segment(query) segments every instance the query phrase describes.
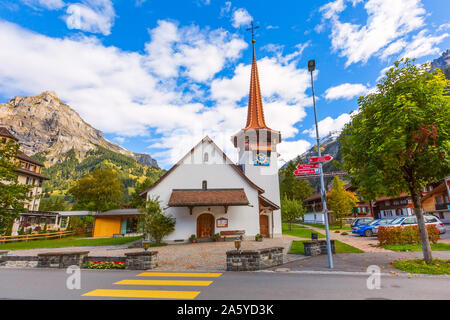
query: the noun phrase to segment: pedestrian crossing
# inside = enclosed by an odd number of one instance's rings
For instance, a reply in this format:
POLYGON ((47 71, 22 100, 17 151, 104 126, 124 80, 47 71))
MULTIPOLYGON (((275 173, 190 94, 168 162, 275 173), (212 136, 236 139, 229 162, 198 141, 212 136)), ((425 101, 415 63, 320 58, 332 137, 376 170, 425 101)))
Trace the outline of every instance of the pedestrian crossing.
POLYGON ((124 279, 113 283, 114 287, 119 285, 120 289, 96 289, 81 295, 88 297, 111 297, 134 298, 177 299, 195 299, 201 292, 195 287, 206 287, 212 284, 214 280, 198 280, 198 278, 219 278, 223 273, 198 273, 154 272, 144 272, 137 275, 135 279, 124 279), (166 286, 170 288, 174 288, 178 286, 185 287, 194 287, 194 291, 177 290, 159 290, 161 287, 166 289, 166 286), (138 286, 144 289, 126 289, 126 286, 138 286), (151 290, 153 286, 158 286, 157 290, 151 290), (184 278, 174 280, 173 278, 184 278), (194 278, 195 280, 189 279, 194 278))

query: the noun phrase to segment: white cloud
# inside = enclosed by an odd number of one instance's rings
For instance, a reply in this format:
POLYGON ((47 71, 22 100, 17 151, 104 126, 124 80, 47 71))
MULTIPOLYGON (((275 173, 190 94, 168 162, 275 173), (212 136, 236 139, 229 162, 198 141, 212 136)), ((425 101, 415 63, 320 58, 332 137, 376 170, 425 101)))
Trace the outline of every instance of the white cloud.
POLYGON ((280 156, 278 163, 279 167, 283 166, 286 162, 295 158, 299 155, 304 153, 305 152, 311 147, 311 143, 305 140, 299 140, 295 141, 284 141, 280 143, 277 147, 277 151, 279 152, 280 156))
POLYGON ((232 3, 229 1, 227 1, 225 2, 223 7, 221 7, 220 12, 220 17, 226 16, 224 15, 230 12, 232 3))
POLYGON ((304 43, 300 43, 295 46, 295 51, 289 54, 285 55, 283 55, 284 46, 282 45, 272 44, 268 44, 261 48, 269 52, 274 52, 276 60, 282 64, 287 64, 293 61, 297 61, 301 57, 303 52, 306 48, 310 46, 310 41, 308 41, 304 43))
POLYGON ((237 28, 241 26, 248 26, 251 22, 253 20, 252 16, 248 13, 246 9, 240 8, 238 9, 237 9, 233 12, 232 23, 233 27, 237 28))
MULTIPOLYGON (((231 77, 217 77, 217 70, 225 67, 225 63, 240 54, 244 47, 242 40, 221 30, 200 30, 194 27, 180 28, 173 23, 161 22, 149 33, 153 36, 146 46, 149 51, 142 53, 124 51, 112 46, 104 46, 96 37, 54 38, 29 31, 11 23, 0 20, 0 42, 9 44, 7 48, 0 46, 0 61, 9 61, 0 65, 0 92, 3 96, 34 95, 46 90, 55 91, 63 101, 75 109, 85 121, 108 134, 121 138, 147 135, 150 129, 158 141, 151 146, 160 150, 156 155, 162 166, 166 168, 175 162, 207 133, 232 157, 236 154, 229 137, 245 126, 247 97, 250 78, 250 64, 240 64, 231 70, 231 77), (223 51, 218 57, 219 64, 206 73, 200 70, 201 61, 189 58, 195 53, 201 55, 203 49, 214 56, 218 51, 223 51), (171 70, 171 64, 175 63, 175 74, 165 74, 151 63, 157 61, 171 70), (168 52, 167 61, 151 55, 156 52, 168 52), (203 104, 198 98, 207 99, 207 104, 203 104), (202 81, 210 76, 212 81, 202 81), (172 40, 168 46, 166 37, 172 40), (162 25, 166 28, 157 31, 162 25), (174 51, 165 51, 168 47, 174 51)), ((281 131, 284 139, 293 137, 297 132, 296 124, 305 117, 304 107, 311 104, 311 99, 304 93, 309 87, 309 75, 305 69, 298 69, 293 62, 283 65, 277 59, 264 57, 258 63, 267 125, 281 131)), ((207 56, 202 58, 209 67, 207 56)))
POLYGON ((404 39, 400 39, 396 41, 391 43, 386 49, 384 49, 381 55, 381 58, 385 59, 389 56, 396 54, 403 50, 407 44, 407 43, 404 39))
POLYGON ((158 26, 150 31, 152 41, 146 45, 146 51, 148 54, 146 61, 147 65, 159 76, 166 77, 175 77, 179 74, 180 70, 192 79, 201 82, 209 80, 218 72, 223 68, 226 62, 235 60, 240 57, 242 50, 248 46, 245 42, 224 30, 220 29, 212 31, 206 30, 201 30, 195 26, 180 28, 173 22, 163 21, 158 21, 158 26))
MULTIPOLYGON (((342 130, 346 123, 350 122, 352 114, 344 113, 335 119, 328 117, 318 122, 319 134, 320 138, 324 137, 331 132, 339 131, 342 130)), ((312 138, 316 138, 315 124, 313 127, 309 129, 303 131, 302 133, 307 134, 312 138)))
POLYGON ((450 29, 450 23, 444 23, 446 24, 442 24, 438 27, 437 31, 441 31, 450 29))
POLYGON ((325 98, 328 100, 334 100, 343 98, 347 100, 349 100, 357 96, 363 95, 367 93, 368 89, 365 85, 361 84, 357 84, 345 83, 340 85, 328 88, 325 92, 325 98))
MULTIPOLYGON (((418 29, 424 26, 424 19, 426 12, 423 8, 420 0, 369 0, 363 4, 368 16, 367 25, 360 25, 340 21, 340 14, 346 9, 346 0, 335 0, 321 7, 321 11, 324 19, 330 21, 332 30, 331 37, 333 50, 337 52, 342 56, 347 58, 346 66, 354 63, 361 62, 365 63, 372 56, 378 53, 391 43, 413 31, 418 29)), ((388 47, 391 52, 399 48, 393 47, 388 47)), ((352 1, 353 6, 361 1, 352 1)))
POLYGON ((71 4, 67 7, 65 20, 68 28, 71 29, 77 29, 93 33, 101 33, 104 35, 108 35, 111 33, 111 29, 114 23, 115 13, 111 0, 82 0, 82 2, 71 4))
POLYGON ((55 10, 63 8, 66 4, 61 0, 21 0, 23 3, 34 8, 39 8, 39 7, 51 10, 55 10))
POLYGON ((407 58, 405 57, 412 58, 417 58, 434 54, 440 53, 440 48, 434 46, 440 43, 449 36, 448 32, 439 36, 435 36, 427 35, 428 30, 424 29, 415 36, 414 36, 412 40, 406 47, 402 54, 402 57, 407 58))

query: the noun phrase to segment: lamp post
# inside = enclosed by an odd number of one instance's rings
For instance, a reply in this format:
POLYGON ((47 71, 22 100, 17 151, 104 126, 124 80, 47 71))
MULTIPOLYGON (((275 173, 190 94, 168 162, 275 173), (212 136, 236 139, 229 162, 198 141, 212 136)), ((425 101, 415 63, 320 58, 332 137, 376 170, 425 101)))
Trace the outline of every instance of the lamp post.
MULTIPOLYGON (((324 183, 324 179, 322 167, 322 162, 319 163, 320 178, 321 190, 321 194, 323 209, 326 235, 327 251, 329 268, 332 269, 333 267, 333 262, 331 248, 330 238, 329 234, 328 211, 326 201, 326 193, 324 183)), ((315 69, 315 60, 308 60, 308 70, 311 75, 311 79, 313 99, 314 110, 315 120, 316 134, 317 142, 318 156, 321 157, 320 143, 318 126, 315 97, 313 77, 313 72, 315 69)))

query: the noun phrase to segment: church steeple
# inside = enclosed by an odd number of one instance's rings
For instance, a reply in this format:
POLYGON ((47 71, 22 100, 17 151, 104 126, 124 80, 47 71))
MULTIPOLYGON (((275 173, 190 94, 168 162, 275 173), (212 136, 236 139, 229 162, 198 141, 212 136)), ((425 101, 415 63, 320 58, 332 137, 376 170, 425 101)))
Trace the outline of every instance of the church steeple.
POLYGON ((265 123, 261 92, 260 87, 258 71, 256 59, 255 54, 255 40, 252 38, 253 54, 250 84, 248 107, 247 121, 244 130, 253 129, 269 129, 265 123))

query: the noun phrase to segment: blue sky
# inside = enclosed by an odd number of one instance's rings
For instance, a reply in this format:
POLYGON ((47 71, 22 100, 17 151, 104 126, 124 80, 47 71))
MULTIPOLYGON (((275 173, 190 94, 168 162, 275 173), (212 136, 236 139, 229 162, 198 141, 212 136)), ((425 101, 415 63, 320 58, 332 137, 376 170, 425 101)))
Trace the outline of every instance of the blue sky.
POLYGON ((282 160, 289 160, 314 144, 313 115, 310 81, 306 66, 308 59, 316 59, 315 85, 321 136, 339 129, 350 119, 350 112, 357 109, 357 96, 373 91, 377 80, 394 61, 402 57, 416 58, 419 63, 434 59, 450 46, 450 2, 440 0, 390 0, 244 1, 194 0, 173 1, 134 0, 1 0, 0 9, 0 101, 5 102, 17 95, 35 95, 46 90, 55 91, 59 97, 77 111, 88 123, 104 132, 106 137, 132 151, 149 153, 165 168, 169 167, 207 133, 235 160, 235 152, 229 137, 245 125, 251 55, 250 34, 246 30, 252 18, 259 27, 256 34, 256 50, 267 124, 273 129, 281 130, 284 141, 279 147, 282 160))

